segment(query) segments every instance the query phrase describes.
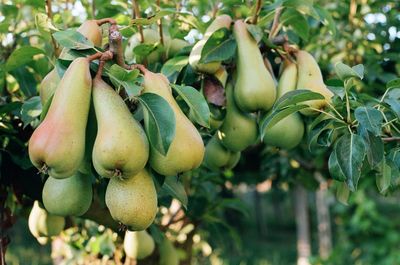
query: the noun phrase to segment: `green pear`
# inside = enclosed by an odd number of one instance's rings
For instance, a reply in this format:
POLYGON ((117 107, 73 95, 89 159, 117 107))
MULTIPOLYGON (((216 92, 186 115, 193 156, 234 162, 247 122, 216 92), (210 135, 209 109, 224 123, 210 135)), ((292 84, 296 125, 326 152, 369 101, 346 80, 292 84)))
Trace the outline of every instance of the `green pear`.
POLYGON ((149 227, 154 221, 157 211, 157 195, 154 183, 151 175, 147 171, 145 168, 141 172, 127 179, 115 178, 111 178, 106 189, 105 201, 108 208, 113 219, 129 227, 129 229, 134 231, 143 230, 149 227))
MULTIPOLYGON (((302 104, 306 104, 310 107, 316 109, 321 109, 325 107, 331 99, 333 97, 333 93, 328 89, 324 83, 321 71, 317 63, 311 54, 305 51, 300 50, 296 54, 298 68, 298 72, 297 89, 305 89, 322 94, 326 98, 322 100, 314 100, 310 101, 302 102, 302 104)), ((318 112, 314 110, 308 109, 302 109, 301 113, 308 116, 318 114, 318 112)))
POLYGON ((123 245, 126 256, 135 260, 141 260, 151 255, 155 248, 155 244, 153 238, 148 234, 146 230, 138 231, 131 231, 127 230, 125 234, 124 241, 123 245))
POLYGON ((228 149, 234 152, 238 152, 243 150, 257 141, 258 133, 257 125, 255 117, 251 114, 245 113, 240 110, 237 106, 235 102, 234 94, 232 85, 229 82, 226 88, 226 94, 227 100, 226 111, 226 115, 222 125, 219 129, 218 136, 224 146, 228 149))
POLYGON ((78 172, 74 175, 66 179, 57 179, 50 177, 47 179, 43 188, 42 195, 43 203, 47 211, 52 214, 60 216, 80 216, 87 212, 92 202, 93 194, 91 179, 90 175, 85 175, 78 172))
POLYGON ((176 126, 175 135, 167 153, 165 156, 158 152, 155 148, 151 147, 150 157, 149 161, 152 168, 161 175, 170 176, 174 176, 180 173, 192 170, 200 166, 203 159, 205 149, 203 141, 199 133, 196 128, 185 115, 179 107, 174 98, 167 78, 163 75, 146 71, 144 75, 144 93, 154 93, 164 98, 169 104, 175 114, 176 126))
POLYGON ((96 77, 93 81, 93 100, 98 126, 96 139, 93 148, 92 160, 95 169, 100 176, 109 178, 115 176, 126 178, 133 176, 140 172, 146 164, 149 156, 149 145, 147 137, 141 125, 136 121, 123 100, 116 91, 101 79, 96 77))
POLYGON ((159 265, 179 265, 179 259, 178 254, 176 250, 171 241, 169 241, 169 239, 165 237, 159 247, 160 259, 159 265))
POLYGON ((222 66, 213 74, 216 79, 221 83, 222 87, 225 87, 226 85, 227 80, 228 78, 228 74, 225 68, 225 67, 222 66))
MULTIPOLYGON (((293 148, 298 145, 301 141, 303 137, 304 133, 304 124, 301 117, 298 113, 293 113, 283 119, 277 123, 271 128, 265 131, 263 141, 268 144, 274 146, 289 149, 293 148)), ((286 92, 292 91, 296 89, 297 75, 298 70, 296 64, 290 62, 286 62, 287 65, 284 69, 280 78, 278 85, 278 98, 282 97, 286 92)))
POLYGON ((44 105, 53 95, 61 79, 57 72, 56 68, 54 68, 43 78, 39 86, 39 92, 41 100, 42 105, 44 105))
MULTIPOLYGON (((65 225, 65 221, 64 217, 54 215, 50 214, 44 209, 40 206, 39 201, 35 201, 28 218, 28 225, 29 229, 33 236, 37 238, 48 237, 56 236, 63 230, 65 225)), ((40 240, 43 241, 45 240, 40 240)))
POLYGON ((80 57, 74 60, 69 66, 61 80, 55 93, 50 107, 44 120, 33 133, 29 141, 29 156, 34 166, 41 170, 47 171, 53 178, 66 178, 71 176, 76 173, 83 160, 85 151, 85 133, 89 111, 92 81, 89 69, 89 59, 80 57))
POLYGON ((199 72, 203 72, 211 74, 215 73, 221 66, 221 62, 212 62, 204 64, 199 62, 201 58, 203 48, 207 41, 211 36, 214 32, 222 28, 226 28, 229 29, 232 21, 231 17, 228 15, 223 15, 216 17, 207 29, 202 40, 198 41, 194 46, 189 56, 189 63, 193 69, 199 72))
POLYGON ((180 39, 175 38, 167 42, 166 47, 166 56, 167 58, 171 58, 175 56, 177 54, 184 48, 190 45, 187 41, 180 39))
POLYGON ((238 161, 238 156, 240 160, 240 152, 232 152, 224 147, 220 142, 216 134, 209 141, 206 146, 204 159, 203 162, 205 166, 211 170, 217 171, 226 169, 230 169, 234 167, 238 161))
POLYGON ((233 32, 237 43, 237 78, 234 90, 236 103, 240 109, 247 112, 251 112, 259 110, 269 110, 274 104, 276 97, 276 89, 274 80, 264 64, 263 57, 254 38, 250 34, 245 23, 241 20, 237 20, 235 23, 233 32))

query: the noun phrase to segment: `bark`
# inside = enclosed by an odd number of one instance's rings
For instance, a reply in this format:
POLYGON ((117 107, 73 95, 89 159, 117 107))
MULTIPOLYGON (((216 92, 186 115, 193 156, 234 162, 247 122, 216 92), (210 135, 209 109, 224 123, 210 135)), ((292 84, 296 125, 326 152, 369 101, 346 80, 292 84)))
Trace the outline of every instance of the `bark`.
POLYGON ((307 192, 304 187, 299 184, 294 188, 294 198, 295 214, 297 230, 297 253, 298 251, 297 265, 309 265, 309 258, 311 255, 310 234, 309 223, 308 209, 307 200, 307 192))
POLYGON ((318 228, 319 250, 319 254, 322 259, 327 259, 331 253, 332 247, 331 230, 330 215, 328 198, 328 184, 326 180, 322 178, 321 173, 316 173, 316 177, 320 184, 319 188, 316 193, 316 205, 318 228))

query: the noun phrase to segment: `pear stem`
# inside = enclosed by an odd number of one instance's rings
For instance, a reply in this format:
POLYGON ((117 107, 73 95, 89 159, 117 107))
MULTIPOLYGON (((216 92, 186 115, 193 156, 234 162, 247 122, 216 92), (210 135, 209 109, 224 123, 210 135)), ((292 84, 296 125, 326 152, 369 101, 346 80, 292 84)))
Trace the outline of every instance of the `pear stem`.
POLYGON ((96 20, 97 25, 101 26, 102 25, 106 23, 108 23, 112 25, 116 25, 117 23, 114 19, 110 18, 106 18, 102 19, 96 20))
POLYGON ((107 51, 103 53, 99 59, 99 63, 98 70, 96 74, 95 78, 101 79, 102 74, 103 72, 104 66, 106 61, 111 60, 113 57, 113 53, 111 51, 107 51))

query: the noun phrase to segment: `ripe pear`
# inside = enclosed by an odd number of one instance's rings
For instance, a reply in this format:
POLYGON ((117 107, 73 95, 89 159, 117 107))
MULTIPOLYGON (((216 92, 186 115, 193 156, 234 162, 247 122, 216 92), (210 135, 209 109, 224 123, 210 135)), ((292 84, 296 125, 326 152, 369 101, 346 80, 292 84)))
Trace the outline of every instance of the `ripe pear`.
POLYGON ((93 81, 93 100, 98 126, 97 134, 93 149, 92 158, 94 167, 100 176, 109 178, 115 176, 126 178, 133 176, 140 172, 146 164, 149 156, 149 145, 147 137, 141 125, 136 121, 123 100, 116 91, 101 79, 96 77, 93 81))
POLYGON ((215 171, 227 169, 232 169, 236 165, 240 158, 240 152, 232 152, 224 147, 220 142, 217 136, 218 135, 214 135, 207 144, 203 164, 208 168, 215 171))
POLYGON ((175 248, 172 243, 167 239, 169 238, 164 238, 163 242, 160 244, 159 248, 160 256, 160 260, 159 264, 162 265, 179 265, 179 259, 178 254, 175 248))
POLYGON ((39 201, 35 201, 33 206, 29 215, 28 222, 29 229, 33 236, 37 238, 56 236, 63 230, 65 225, 65 221, 64 217, 54 215, 50 214, 44 209, 40 206, 39 201))
POLYGON ((137 260, 141 260, 151 255, 155 248, 155 244, 153 238, 148 234, 146 230, 138 231, 131 231, 127 230, 125 234, 123 247, 127 257, 137 260))
POLYGON ((174 176, 179 173, 188 171, 199 167, 203 159, 205 149, 203 141, 199 133, 196 128, 185 115, 179 107, 174 98, 167 78, 163 75, 146 71, 144 75, 144 93, 154 93, 164 98, 169 104, 175 114, 176 126, 175 136, 165 157, 154 148, 151 148, 150 157, 149 161, 152 168, 161 175, 170 176, 174 176))
POLYGON ((242 111, 251 112, 259 110, 269 110, 274 104, 276 97, 276 88, 274 80, 264 64, 263 57, 254 38, 250 34, 245 23, 241 20, 237 20, 235 23, 233 32, 237 43, 237 78, 234 90, 236 103, 242 111))
POLYGON ((61 79, 57 72, 56 68, 54 68, 43 78, 39 87, 41 102, 43 106, 53 95, 61 79))
POLYGON ((148 173, 146 169, 144 169, 136 175, 127 179, 115 178, 111 178, 106 190, 105 200, 108 208, 113 219, 124 224, 132 231, 143 230, 149 227, 154 220, 157 212, 157 195, 152 176, 148 173))
MULTIPOLYGON (((267 130, 265 132, 263 140, 267 144, 287 149, 290 149, 298 145, 302 139, 304 134, 304 124, 301 117, 298 113, 293 113, 283 119, 267 130)), ((296 64, 290 62, 286 62, 287 64, 283 71, 278 84, 278 98, 282 97, 286 92, 292 91, 296 89, 297 75, 298 70, 296 64)))
MULTIPOLYGON (((333 93, 328 89, 324 83, 321 71, 317 63, 311 54, 305 51, 300 50, 296 54, 298 68, 298 72, 297 89, 305 89, 322 94, 326 98, 322 100, 314 100, 303 102, 301 104, 306 104, 311 107, 316 109, 320 109, 324 108, 331 99, 333 97, 333 93)), ((318 112, 313 110, 307 109, 302 109, 301 113, 308 116, 317 114, 318 112)))
POLYGON ((199 72, 203 72, 211 74, 215 73, 221 66, 221 62, 216 61, 216 62, 205 63, 205 64, 198 62, 200 61, 203 48, 207 41, 211 36, 214 32, 222 28, 226 28, 229 29, 232 21, 231 17, 228 15, 221 15, 216 18, 210 25, 207 29, 202 40, 198 41, 194 46, 189 56, 189 63, 193 69, 199 72))
POLYGON ((238 152, 243 150, 257 141, 258 133, 257 125, 255 117, 251 114, 245 113, 240 110, 237 106, 235 102, 234 94, 232 85, 229 82, 226 87, 226 94, 227 100, 226 111, 226 115, 222 125, 219 129, 218 136, 224 146, 228 149, 234 152, 238 152))
POLYGON ((55 178, 66 178, 71 176, 76 173, 83 160, 85 149, 85 132, 87 123, 90 101, 92 81, 89 69, 89 59, 80 57, 74 60, 70 65, 63 76, 55 93, 50 107, 44 120, 33 133, 29 141, 29 156, 34 166, 41 170, 47 170, 50 175, 55 178))
POLYGON ((87 212, 92 202, 93 194, 91 179, 90 175, 85 175, 78 172, 74 175, 66 179, 57 179, 50 177, 46 181, 42 193, 43 204, 48 212, 60 216, 80 216, 87 212))

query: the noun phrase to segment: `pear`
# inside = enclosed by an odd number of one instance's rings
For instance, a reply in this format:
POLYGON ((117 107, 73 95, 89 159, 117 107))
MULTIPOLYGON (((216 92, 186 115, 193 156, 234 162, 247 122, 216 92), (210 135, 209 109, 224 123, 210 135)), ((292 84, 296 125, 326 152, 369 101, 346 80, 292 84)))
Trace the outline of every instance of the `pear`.
POLYGON ((216 79, 221 83, 222 87, 225 87, 227 82, 228 76, 228 74, 225 68, 225 67, 222 66, 213 74, 216 79))
POLYGON ((232 84, 228 83, 226 90, 227 103, 226 110, 226 115, 222 125, 219 129, 218 136, 224 146, 228 149, 234 152, 238 152, 243 150, 257 141, 258 133, 257 125, 255 117, 253 115, 243 112, 236 106, 232 84))
POLYGON ((155 248, 155 244, 153 238, 148 234, 146 230, 138 231, 131 231, 127 230, 125 234, 124 241, 123 245, 126 256, 135 260, 141 260, 151 255, 155 248))
POLYGON ((93 192, 90 176, 78 173, 66 179, 57 179, 50 177, 47 179, 43 188, 42 195, 43 203, 47 211, 52 214, 60 216, 80 216, 87 212, 92 202, 93 192))
POLYGON ((105 201, 108 208, 113 219, 127 226, 131 230, 135 231, 139 230, 143 230, 149 227, 154 220, 157 212, 157 195, 152 177, 147 171, 148 170, 144 169, 136 175, 127 179, 115 178, 111 178, 106 189, 105 201))
POLYGON ((166 56, 167 58, 171 58, 175 56, 177 54, 184 48, 190 45, 187 41, 180 39, 175 38, 166 42, 166 56))
POLYGON ((207 144, 206 146, 204 160, 203 162, 205 166, 211 170, 217 171, 227 169, 232 169, 236 165, 240 158, 240 152, 232 152, 225 148, 220 142, 217 136, 218 135, 214 135, 207 144))
POLYGON ((221 15, 216 18, 210 25, 207 29, 202 40, 198 41, 194 46, 189 56, 189 63, 193 69, 199 72, 203 72, 211 74, 215 73, 221 66, 221 62, 215 61, 217 62, 212 62, 204 64, 199 62, 201 58, 203 48, 207 41, 211 36, 214 32, 222 28, 226 28, 229 29, 232 21, 231 17, 228 15, 221 15))
MULTIPOLYGON (((56 236, 63 230, 65 225, 65 221, 64 217, 54 215, 50 214, 44 209, 40 206, 39 201, 35 201, 28 218, 28 225, 29 229, 33 236, 37 238, 48 237, 56 236)), ((40 240, 43 241, 45 240, 40 240)))
POLYGON ((154 148, 151 148, 150 157, 149 161, 152 168, 161 175, 170 176, 174 176, 179 173, 188 171, 199 167, 203 159, 205 149, 203 141, 199 133, 196 128, 185 115, 179 107, 174 98, 167 78, 163 75, 146 71, 144 75, 144 93, 154 93, 164 98, 169 104, 175 115, 176 125, 175 136, 165 157, 154 148))
POLYGON ((254 38, 249 34, 246 24, 241 20, 235 21, 235 23, 233 32, 237 43, 237 78, 234 90, 236 103, 242 111, 251 112, 259 110, 269 110, 274 104, 276 97, 276 89, 274 81, 271 75, 264 64, 263 57, 254 38))
POLYGON ((178 254, 175 248, 171 242, 165 237, 159 247, 160 256, 160 260, 159 265, 179 265, 179 259, 178 254))
MULTIPOLYGON (((283 119, 277 123, 271 128, 265 131, 263 141, 268 144, 274 146, 289 149, 293 148, 299 144, 303 137, 304 133, 304 124, 301 117, 298 113, 293 113, 283 119)), ((292 91, 296 89, 297 75, 298 70, 296 64, 286 61, 287 66, 284 69, 280 78, 278 85, 278 98, 282 97, 286 92, 292 91)))
POLYGON ((61 79, 57 72, 56 68, 54 68, 43 78, 39 86, 39 92, 42 105, 46 105, 45 104, 53 95, 61 79))
POLYGON ((29 156, 34 166, 41 170, 47 170, 50 175, 55 178, 66 178, 71 176, 76 173, 83 160, 85 151, 85 133, 89 111, 92 81, 89 69, 90 61, 86 58, 79 57, 72 62, 66 71, 55 93, 50 107, 44 120, 33 133, 29 141, 29 156))
POLYGON ((116 91, 100 78, 96 77, 93 81, 93 100, 98 126, 96 139, 93 148, 92 159, 94 167, 100 176, 109 178, 115 176, 126 178, 137 174, 143 169, 147 162, 149 155, 149 145, 147 137, 141 125, 136 121, 123 100, 116 91))
MULTIPOLYGON (((300 50, 296 54, 298 68, 298 72, 297 89, 305 89, 322 94, 326 98, 322 100, 314 100, 310 101, 302 102, 302 104, 307 104, 310 108, 320 109, 324 108, 331 99, 333 97, 333 93, 328 89, 324 83, 321 71, 317 63, 311 54, 305 51, 300 50)), ((302 109, 301 113, 308 116, 317 114, 319 112, 309 109, 302 109)))

